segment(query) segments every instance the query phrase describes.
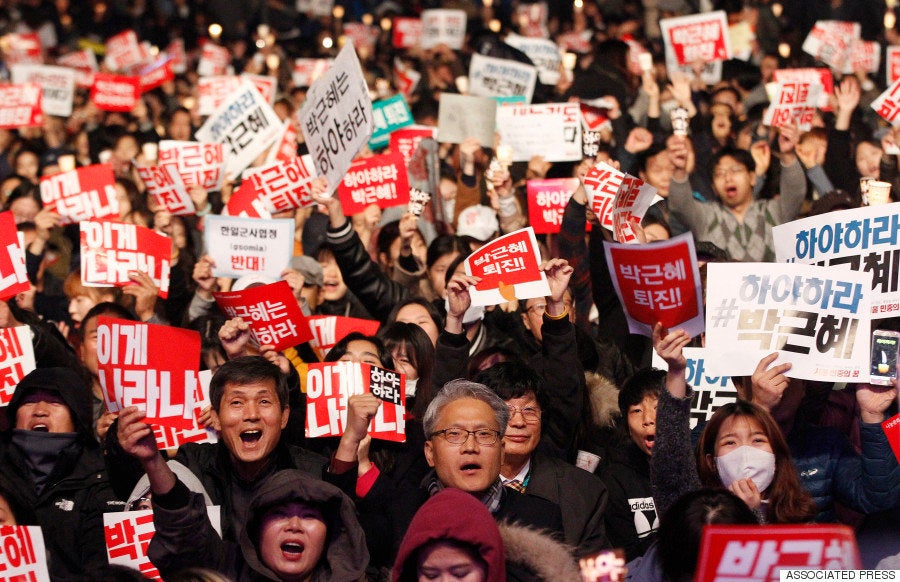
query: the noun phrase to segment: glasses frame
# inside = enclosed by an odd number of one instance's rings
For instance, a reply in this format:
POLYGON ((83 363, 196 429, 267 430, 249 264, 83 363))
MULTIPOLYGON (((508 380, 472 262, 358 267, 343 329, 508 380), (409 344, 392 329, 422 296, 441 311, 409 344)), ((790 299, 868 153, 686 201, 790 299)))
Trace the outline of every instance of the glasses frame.
POLYGON ((492 429, 482 428, 474 430, 468 430, 458 427, 450 427, 445 429, 434 431, 430 436, 432 439, 438 435, 442 436, 447 443, 452 445, 461 446, 468 442, 470 436, 474 437, 477 444, 481 446, 495 446, 500 440, 500 431, 492 429), (453 442, 448 436, 448 431, 458 431, 466 433, 465 438, 459 442, 453 442), (479 440, 478 433, 489 433, 492 438, 491 442, 482 442, 483 439, 479 440))

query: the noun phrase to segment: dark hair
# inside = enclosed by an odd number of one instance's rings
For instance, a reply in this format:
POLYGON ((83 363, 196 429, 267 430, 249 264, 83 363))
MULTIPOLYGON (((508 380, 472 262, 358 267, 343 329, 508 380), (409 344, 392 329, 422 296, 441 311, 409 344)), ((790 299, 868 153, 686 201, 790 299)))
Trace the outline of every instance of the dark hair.
POLYGON ((278 366, 259 356, 244 356, 230 360, 221 366, 213 376, 210 382, 210 402, 217 413, 220 409, 221 402, 227 384, 235 384, 240 386, 272 380, 282 410, 288 407, 288 394, 287 377, 278 366))
POLYGON ((376 248, 378 253, 390 254, 390 248, 394 241, 400 237, 399 224, 400 220, 394 220, 383 225, 379 230, 376 239, 376 248))
POLYGON ((645 171, 648 163, 650 159, 658 155, 667 151, 666 145, 663 143, 655 143, 646 150, 640 153, 637 157, 638 169, 641 171, 645 171))
POLYGON ((12 190, 6 200, 5 209, 9 210, 13 202, 22 198, 30 198, 36 202, 39 208, 43 208, 43 202, 41 198, 39 186, 26 179, 12 190))
POLYGON ((444 325, 444 318, 433 303, 422 297, 409 297, 397 303, 388 315, 385 321, 386 325, 396 321, 399 311, 406 306, 413 304, 419 305, 426 309, 429 315, 439 330, 443 329, 444 325))
POLYGON ((659 369, 646 367, 638 370, 624 382, 618 394, 618 402, 619 408, 623 417, 627 415, 629 407, 641 403, 646 396, 650 395, 658 398, 661 391, 661 387, 667 372, 659 369))
POLYGON ((105 315, 131 321, 138 321, 139 318, 130 310, 116 303, 108 302, 101 302, 93 306, 84 316, 79 327, 80 340, 84 341, 84 331, 86 323, 91 319, 101 315, 105 315))
POLYGON ((432 383, 435 361, 435 349, 430 339, 423 329, 416 324, 396 321, 380 329, 378 335, 383 342, 386 350, 391 354, 395 348, 404 346, 406 350, 406 356, 418 374, 414 403, 412 411, 415 418, 421 419, 434 394, 432 383))
POLYGON ((713 414, 701 434, 697 450, 698 473, 702 484, 707 487, 722 487, 715 460, 715 447, 721 427, 728 418, 739 416, 755 420, 762 428, 768 439, 775 457, 775 474, 774 479, 768 490, 767 520, 772 523, 803 523, 812 520, 817 511, 813 499, 803 488, 791 459, 791 453, 778 425, 770 413, 758 405, 740 399, 735 402, 724 405, 713 414))
POLYGON ((530 366, 521 361, 507 361, 497 363, 476 375, 474 381, 485 385, 498 395, 504 401, 525 396, 530 392, 534 393, 536 399, 543 409, 545 407, 546 385, 542 376, 530 366))
POLYGON ((429 269, 443 256, 457 252, 461 254, 468 254, 471 252, 467 241, 454 235, 446 234, 436 237, 428 246, 426 256, 426 267, 429 269))
POLYGON ((327 362, 333 362, 337 361, 346 354, 349 344, 353 341, 366 341, 371 343, 376 346, 379 359, 383 367, 393 369, 393 360, 391 355, 380 338, 376 336, 368 336, 355 330, 343 338, 332 347, 324 359, 327 362))
POLYGON ((501 346, 490 346, 481 350, 477 353, 469 358, 466 377, 472 379, 481 371, 482 366, 493 358, 498 358, 494 364, 505 361, 520 361, 520 356, 511 349, 501 346))
POLYGON ((738 148, 730 146, 726 146, 714 154, 710 162, 709 168, 712 175, 715 168, 719 163, 721 159, 727 156, 732 158, 738 163, 746 167, 749 172, 755 172, 755 163, 751 155, 748 151, 738 148))
POLYGON ((218 353, 225 360, 229 359, 218 337, 218 332, 227 320, 225 316, 220 313, 211 313, 192 320, 186 327, 199 333, 201 342, 201 369, 206 369, 206 356, 213 353, 218 353))
POLYGON ((667 580, 678 582, 691 580, 696 569, 704 525, 715 524, 741 524, 754 525, 758 524, 755 515, 742 500, 732 493, 721 488, 704 488, 684 495, 675 502, 661 518, 658 536, 658 549, 663 572, 667 580))
POLYGON ((130 204, 132 212, 139 211, 148 212, 146 201, 146 196, 141 193, 134 181, 126 177, 117 177, 114 183, 121 185, 124 189, 130 204))

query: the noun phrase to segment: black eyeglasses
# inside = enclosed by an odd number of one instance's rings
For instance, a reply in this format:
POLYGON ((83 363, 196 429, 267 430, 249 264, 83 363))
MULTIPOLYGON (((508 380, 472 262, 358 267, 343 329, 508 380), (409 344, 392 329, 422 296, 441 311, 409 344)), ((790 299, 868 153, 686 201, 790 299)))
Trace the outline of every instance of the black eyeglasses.
POLYGON ((500 432, 496 430, 488 429, 478 429, 471 431, 455 427, 451 427, 443 430, 432 432, 431 439, 440 434, 449 443, 455 445, 462 445, 467 441, 470 435, 474 435, 476 443, 480 445, 487 446, 496 445, 499 440, 500 432))

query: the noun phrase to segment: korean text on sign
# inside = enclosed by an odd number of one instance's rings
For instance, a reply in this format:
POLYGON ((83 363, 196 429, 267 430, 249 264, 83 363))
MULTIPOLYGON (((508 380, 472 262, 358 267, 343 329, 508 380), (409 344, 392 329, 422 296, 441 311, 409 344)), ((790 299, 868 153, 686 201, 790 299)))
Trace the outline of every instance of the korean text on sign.
POLYGON ((49 582, 50 578, 47 566, 47 556, 41 528, 37 526, 25 526, 3 525, 0 529, 0 580, 11 582, 49 582))
POLYGON ((33 333, 28 326, 17 326, 0 329, 0 407, 8 405, 19 381, 26 375, 35 369, 36 365, 32 340, 33 333))
POLYGON ((213 293, 216 301, 229 318, 240 317, 249 324, 259 345, 274 345, 276 350, 282 350, 309 341, 313 336, 306 318, 302 312, 290 286, 284 281, 278 281, 272 284, 248 288, 240 291, 213 293))
POLYGON ((528 180, 527 187, 529 221, 537 234, 556 233, 560 231, 563 216, 566 205, 579 184, 577 178, 553 178, 555 179, 528 180))
MULTIPOLYGON (((687 347, 682 350, 687 363, 685 374, 687 384, 693 388, 694 394, 691 405, 690 416, 690 425, 692 429, 699 423, 706 423, 714 412, 723 405, 737 401, 738 394, 732 380, 728 375, 716 376, 709 374, 706 368, 706 361, 710 354, 706 348, 693 348, 687 347)), ((654 351, 652 355, 652 366, 662 370, 667 370, 668 364, 654 351)))
POLYGON ((159 144, 158 157, 159 166, 171 166, 180 176, 186 186, 201 186, 208 190, 220 190, 224 178, 225 152, 221 143, 216 143, 168 140, 162 140, 159 144))
POLYGON ((213 275, 237 278, 248 274, 259 273, 274 279, 280 277, 281 273, 289 265, 293 250, 294 223, 292 219, 258 219, 209 215, 204 230, 204 239, 208 253, 213 259, 215 263, 213 275))
POLYGON ((27 292, 30 288, 25 261, 25 254, 23 240, 18 232, 12 212, 8 211, 0 213, 0 300, 5 300, 16 295, 21 292, 27 292))
POLYGON ((401 153, 391 153, 361 159, 351 165, 338 188, 338 192, 345 212, 349 215, 361 212, 370 204, 376 204, 382 208, 406 204, 409 200, 409 186, 406 168, 401 153))
POLYGON ((278 161, 251 170, 246 173, 240 187, 241 190, 248 189, 253 192, 252 199, 269 213, 276 213, 312 205, 311 182, 316 177, 310 156, 299 157, 295 156, 289 159, 278 161))
POLYGON ((663 19, 660 22, 667 54, 673 54, 678 65, 689 65, 699 61, 705 62, 726 60, 731 57, 730 41, 728 31, 726 15, 723 11, 663 19))
POLYGON ((171 239, 148 228, 132 224, 110 221, 81 221, 80 226, 80 246, 82 283, 87 286, 127 286, 135 284, 130 277, 130 271, 140 271, 146 273, 158 287, 159 297, 167 298, 169 288, 171 268, 171 239))
POLYGON ((43 123, 42 98, 41 86, 34 83, 26 83, 17 85, 0 85, 0 129, 15 129, 21 127, 38 126, 43 123))
POLYGON ((484 245, 470 255, 464 262, 466 274, 479 277, 481 281, 470 290, 472 305, 493 305, 508 301, 548 296, 550 292, 546 276, 539 268, 540 256, 533 229, 529 227, 500 237, 484 245))
POLYGON ((103 164, 88 166, 42 178, 40 184, 41 197, 45 208, 59 213, 61 224, 75 223, 92 218, 107 218, 118 217, 119 209, 117 196, 114 186, 114 174, 111 166, 103 164))

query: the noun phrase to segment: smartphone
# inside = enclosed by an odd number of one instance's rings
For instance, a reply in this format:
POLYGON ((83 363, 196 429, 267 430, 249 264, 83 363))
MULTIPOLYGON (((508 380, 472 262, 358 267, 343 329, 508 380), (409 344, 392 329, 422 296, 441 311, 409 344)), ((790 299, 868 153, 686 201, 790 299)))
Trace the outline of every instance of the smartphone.
POLYGON ((875 330, 872 335, 870 383, 877 385, 892 386, 897 376, 898 347, 900 347, 900 332, 885 330, 875 330))

